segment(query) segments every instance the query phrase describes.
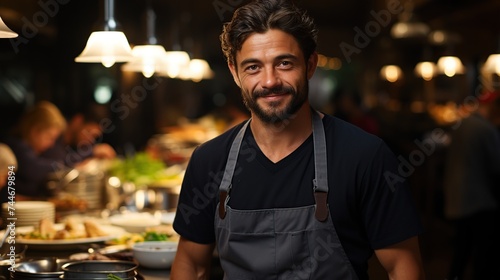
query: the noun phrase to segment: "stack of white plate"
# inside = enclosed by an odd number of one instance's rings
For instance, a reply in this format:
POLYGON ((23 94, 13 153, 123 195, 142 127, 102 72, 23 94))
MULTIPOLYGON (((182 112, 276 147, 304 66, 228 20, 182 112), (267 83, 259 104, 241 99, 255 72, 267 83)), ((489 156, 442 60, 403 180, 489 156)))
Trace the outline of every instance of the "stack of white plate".
POLYGON ((4 224, 8 225, 11 222, 15 222, 16 227, 23 226, 37 226, 41 219, 47 218, 54 222, 55 220, 55 207, 54 203, 50 202, 42 201, 18 201, 13 204, 5 203, 2 204, 2 217, 4 224))

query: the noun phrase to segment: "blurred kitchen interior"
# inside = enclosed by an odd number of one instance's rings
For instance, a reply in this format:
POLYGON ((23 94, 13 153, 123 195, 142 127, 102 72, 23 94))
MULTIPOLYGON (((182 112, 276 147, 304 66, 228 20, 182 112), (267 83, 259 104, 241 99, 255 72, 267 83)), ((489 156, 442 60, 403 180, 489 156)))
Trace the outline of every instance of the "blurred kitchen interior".
MULTIPOLYGON (((147 79, 141 73, 122 71, 122 62, 107 68, 98 63, 76 63, 75 59, 83 50, 92 31, 102 30, 104 19, 104 1, 92 0, 1 0, 0 5, 0 18, 20 36, 14 39, 0 39, 0 132, 5 133, 27 107, 39 100, 51 100, 67 115, 90 108, 112 121, 113 130, 104 134, 102 141, 110 143, 121 154, 144 149, 151 138, 181 124, 198 123, 205 118, 220 118, 229 123, 235 116, 228 112, 246 113, 222 55, 218 38, 224 21, 228 20, 233 9, 247 1, 212 0, 208 1, 123 0, 115 1, 114 16, 132 46, 146 44, 151 33, 167 51, 180 50, 188 52, 191 58, 205 58, 213 72, 213 77, 199 81, 187 80, 157 74, 147 79), (154 11, 156 17, 148 16, 147 9, 154 11), (111 96, 95 94, 103 91, 111 96)), ((422 147, 415 144, 422 141, 435 129, 446 129, 458 118, 456 106, 478 91, 493 88, 496 76, 481 76, 481 69, 489 55, 500 52, 500 0, 400 0, 310 1, 300 0, 300 4, 316 19, 319 30, 318 52, 322 55, 321 64, 310 85, 313 105, 330 114, 339 114, 336 96, 346 92, 360 94, 363 109, 370 113, 376 124, 374 132, 386 141, 396 154, 406 158, 422 147), (422 61, 437 62, 441 56, 458 56, 465 68, 463 73, 439 73, 424 77, 416 75, 415 66, 422 61), (380 75, 386 65, 397 65, 401 71, 389 68, 386 76, 380 75)), ((412 164, 407 176, 429 234, 423 240, 424 255, 429 269, 446 270, 451 229, 442 215, 441 180, 446 143, 433 143, 432 151, 420 161, 412 164)), ((438 272, 430 279, 444 279, 444 272, 438 272)))

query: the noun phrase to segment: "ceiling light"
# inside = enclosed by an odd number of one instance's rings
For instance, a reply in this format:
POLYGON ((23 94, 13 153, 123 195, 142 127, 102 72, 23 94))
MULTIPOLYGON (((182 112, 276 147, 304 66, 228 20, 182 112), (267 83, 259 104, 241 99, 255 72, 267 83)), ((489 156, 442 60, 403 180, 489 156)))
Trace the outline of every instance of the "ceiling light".
POLYGON ((166 76, 170 78, 175 78, 179 77, 185 68, 189 66, 190 61, 190 57, 188 53, 184 51, 166 51, 166 63, 161 70, 160 75, 166 76))
POLYGON ((424 80, 429 81, 435 76, 437 72, 437 68, 435 63, 430 61, 423 61, 418 63, 415 67, 414 72, 415 70, 415 75, 419 77, 422 77, 424 80))
POLYGON ((127 39, 124 33, 119 31, 115 31, 117 24, 114 18, 114 0, 105 0, 105 31, 98 31, 91 33, 86 46, 82 53, 78 57, 74 58, 76 62, 91 63, 102 63, 104 66, 109 68, 117 62, 126 62, 132 59, 131 49, 127 39))
POLYGON ((382 67, 380 71, 380 74, 383 79, 393 83, 393 82, 397 82, 395 81, 402 79, 403 75, 403 73, 400 67, 396 65, 387 65, 383 67, 382 67))
POLYGON ((425 24, 421 22, 407 21, 409 22, 399 22, 395 23, 391 29, 391 36, 395 38, 407 38, 424 37, 428 34, 430 30, 428 26, 425 24))
POLYGON ((405 5, 403 12, 399 14, 398 18, 398 22, 393 25, 391 29, 391 37, 401 39, 404 38, 417 38, 426 37, 430 31, 430 29, 427 24, 417 21, 413 13, 413 4, 409 0, 405 5))
POLYGON ((163 46, 159 45, 141 45, 133 47, 132 52, 133 57, 132 60, 123 65, 121 69, 124 71, 142 72, 143 75, 148 78, 152 76, 156 72, 160 71, 167 65, 167 61, 166 52, 163 46))
POLYGON ((444 74, 449 77, 453 77, 457 74, 464 74, 465 72, 465 66, 464 66, 459 58, 455 56, 443 56, 438 60, 437 64, 438 72, 442 74, 444 74))
POLYGON ((168 62, 167 54, 163 46, 157 44, 157 40, 154 34, 154 29, 156 16, 153 10, 149 6, 147 9, 147 22, 148 44, 135 46, 133 47, 132 51, 133 59, 123 65, 121 69, 125 71, 141 72, 147 78, 151 77, 154 73, 162 71, 162 69, 166 67, 168 62))
POLYGON ((488 73, 495 73, 498 75, 500 75, 500 54, 491 54, 487 59, 483 67, 483 71, 487 72, 488 73))
POLYGON ((0 38, 13 38, 18 37, 18 34, 10 29, 4 22, 0 16, 0 38))
POLYGON ((198 82, 204 79, 208 79, 213 78, 214 74, 209 65, 207 61, 202 59, 192 59, 189 63, 189 64, 184 70, 181 75, 181 79, 190 79, 193 81, 198 82))

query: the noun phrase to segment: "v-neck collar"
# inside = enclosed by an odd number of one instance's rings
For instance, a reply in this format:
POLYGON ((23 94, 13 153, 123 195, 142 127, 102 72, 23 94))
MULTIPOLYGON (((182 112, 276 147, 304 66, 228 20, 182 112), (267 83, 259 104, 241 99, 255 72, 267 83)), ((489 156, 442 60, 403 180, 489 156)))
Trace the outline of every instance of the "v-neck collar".
POLYGON ((250 126, 249 126, 245 134, 244 140, 248 146, 256 151, 256 158, 260 164, 264 166, 268 170, 275 172, 286 166, 292 162, 301 159, 305 154, 310 147, 310 151, 312 151, 313 134, 311 133, 301 145, 288 155, 283 158, 276 163, 272 161, 265 155, 257 144, 250 126))

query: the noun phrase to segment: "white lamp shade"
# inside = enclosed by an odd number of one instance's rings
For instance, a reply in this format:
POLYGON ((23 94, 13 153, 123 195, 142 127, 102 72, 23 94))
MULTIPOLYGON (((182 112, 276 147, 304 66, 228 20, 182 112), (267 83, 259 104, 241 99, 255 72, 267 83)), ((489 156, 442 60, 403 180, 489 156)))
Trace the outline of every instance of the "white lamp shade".
POLYGON ((443 56, 438 60, 437 65, 437 66, 439 73, 445 74, 446 76, 451 77, 455 76, 457 74, 464 74, 465 70, 465 66, 464 66, 459 58, 454 56, 443 56))
POLYGON ((18 34, 10 29, 4 22, 0 16, 0 38, 13 38, 18 37, 18 34))
POLYGON ((148 78, 152 76, 155 72, 159 72, 166 67, 168 63, 168 59, 167 54, 163 46, 159 45, 139 45, 132 48, 133 59, 122 66, 122 70, 125 71, 142 72, 143 75, 148 78))
POLYGON ((204 79, 208 79, 213 78, 214 74, 209 65, 207 61, 202 59, 192 59, 189 63, 189 65, 183 69, 183 73, 182 71, 180 78, 185 80, 189 80, 189 79, 195 82, 198 82, 204 79))
POLYGON ((383 67, 382 67, 380 71, 380 74, 382 78, 390 82, 395 82, 403 77, 403 73, 400 67, 396 65, 387 65, 383 67))
POLYGON ((429 81, 435 76, 437 72, 437 68, 435 63, 430 61, 422 61, 424 62, 420 62, 416 65, 414 70, 416 75, 423 78, 424 80, 429 81))
POLYGON ((485 63, 482 70, 488 73, 495 73, 499 75, 500 75, 500 54, 493 54, 489 56, 485 63))
POLYGON ((167 51, 166 54, 166 62, 165 66, 161 70, 161 75, 166 76, 172 78, 176 78, 180 76, 184 68, 188 66, 190 62, 190 58, 188 53, 183 51, 167 51))
POLYGON ((422 37, 426 36, 429 32, 429 27, 425 24, 420 22, 406 21, 407 22, 402 21, 404 22, 399 22, 395 23, 391 29, 391 36, 395 38, 403 38, 422 37))
POLYGON ((92 33, 90 35, 85 48, 79 56, 75 58, 75 62, 94 63, 101 63, 106 67, 110 67, 117 62, 125 62, 129 61, 133 58, 128 40, 123 32, 115 31, 98 31, 92 33))

